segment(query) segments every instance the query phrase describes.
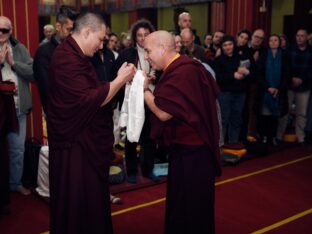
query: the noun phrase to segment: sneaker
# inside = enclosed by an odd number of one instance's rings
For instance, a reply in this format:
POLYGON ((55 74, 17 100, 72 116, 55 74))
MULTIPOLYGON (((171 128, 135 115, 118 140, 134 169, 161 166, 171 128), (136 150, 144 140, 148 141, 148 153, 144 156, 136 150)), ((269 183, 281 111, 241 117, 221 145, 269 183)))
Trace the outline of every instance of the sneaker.
POLYGON ((135 175, 132 175, 128 176, 127 180, 129 183, 136 184, 137 182, 137 177, 135 175))
POLYGON ((119 205, 123 204, 123 202, 119 197, 113 196, 111 193, 110 195, 110 200, 112 204, 116 204, 119 205))
POLYGON ((147 176, 143 176, 151 180, 156 183, 160 182, 160 178, 157 176, 152 172, 150 172, 147 176))

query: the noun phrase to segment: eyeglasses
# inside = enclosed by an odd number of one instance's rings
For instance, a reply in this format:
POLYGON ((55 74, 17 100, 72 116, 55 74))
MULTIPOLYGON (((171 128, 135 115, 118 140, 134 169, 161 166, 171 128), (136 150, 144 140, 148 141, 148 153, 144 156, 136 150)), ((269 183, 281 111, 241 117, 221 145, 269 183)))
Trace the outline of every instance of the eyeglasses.
POLYGON ((0 28, 0 32, 3 32, 1 33, 6 34, 10 32, 10 29, 4 28, 0 28))
POLYGON ((262 40, 265 38, 257 35, 254 35, 255 38, 262 40))

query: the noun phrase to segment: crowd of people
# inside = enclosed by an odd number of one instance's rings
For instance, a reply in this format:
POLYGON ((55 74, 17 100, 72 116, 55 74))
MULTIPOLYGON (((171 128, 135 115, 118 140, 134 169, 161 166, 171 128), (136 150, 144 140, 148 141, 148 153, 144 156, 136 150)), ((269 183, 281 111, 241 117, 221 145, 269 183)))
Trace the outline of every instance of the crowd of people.
MULTIPOLYGON (((157 30, 146 18, 136 21, 127 33, 123 33, 120 37, 112 31, 100 16, 92 13, 79 14, 68 7, 61 7, 57 16, 55 26, 45 25, 44 30, 46 36, 37 50, 33 60, 24 46, 12 36, 12 23, 6 16, 0 16, 0 44, 1 80, 15 82, 14 107, 15 116, 7 112, 3 112, 17 123, 5 132, 1 131, 1 152, 9 156, 1 161, 1 215, 7 212, 9 190, 26 195, 30 194, 30 190, 22 185, 24 144, 26 135, 26 118, 32 107, 29 82, 34 82, 38 85, 41 102, 48 129, 50 189, 50 233, 113 233, 110 212, 110 196, 108 176, 110 163, 113 157, 113 146, 118 144, 120 137, 118 126, 119 113, 124 97, 124 86, 132 80, 137 70, 144 71, 145 120, 139 142, 131 142, 125 138, 125 156, 127 179, 128 183, 137 183, 137 176, 140 170, 144 177, 156 183, 161 180, 153 172, 155 157, 169 162, 167 189, 165 233, 214 233, 214 187, 215 177, 221 174, 220 159, 220 146, 227 144, 239 144, 249 142, 260 142, 273 145, 282 143, 284 134, 289 125, 293 124, 298 144, 303 146, 311 139, 312 127, 312 43, 306 28, 297 29, 294 44, 289 44, 285 35, 267 34, 261 29, 250 31, 244 28, 234 36, 220 30, 204 36, 202 44, 193 27, 190 13, 184 12, 178 16, 178 29, 171 32, 157 30), (142 149, 137 153, 138 143, 142 149), (296 120, 291 122, 290 114, 296 120), (6 168, 2 162, 11 165, 6 168)), ((7 100, 0 95, 0 108, 4 108, 7 100)), ((2 114, 0 122, 7 121, 2 114)))

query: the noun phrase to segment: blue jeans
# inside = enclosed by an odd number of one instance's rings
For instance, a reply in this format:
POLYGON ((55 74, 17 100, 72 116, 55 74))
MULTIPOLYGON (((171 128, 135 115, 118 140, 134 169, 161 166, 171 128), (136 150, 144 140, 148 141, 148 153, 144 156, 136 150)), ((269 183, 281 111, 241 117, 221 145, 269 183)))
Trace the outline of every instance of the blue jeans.
POLYGON ((228 135, 228 143, 233 144, 237 143, 239 142, 239 138, 242 121, 242 113, 244 106, 246 96, 245 92, 236 93, 232 92, 221 92, 218 98, 221 110, 222 125, 223 131, 223 137, 225 138, 227 133, 228 135))
POLYGON ((23 170, 23 165, 25 145, 26 131, 26 114, 22 113, 21 112, 18 116, 19 128, 19 133, 11 132, 8 135, 9 154, 10 158, 10 188, 12 191, 16 191, 22 185, 21 181, 23 170))

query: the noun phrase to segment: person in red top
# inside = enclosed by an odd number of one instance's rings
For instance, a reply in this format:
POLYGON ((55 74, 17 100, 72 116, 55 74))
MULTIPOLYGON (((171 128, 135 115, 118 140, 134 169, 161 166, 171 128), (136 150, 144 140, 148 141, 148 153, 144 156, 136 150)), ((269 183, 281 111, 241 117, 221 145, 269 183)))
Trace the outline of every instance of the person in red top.
POLYGON ((88 57, 92 57, 96 51, 103 48, 103 41, 106 34, 106 26, 101 16, 89 13, 77 17, 73 33, 55 49, 50 66, 50 71, 47 108, 47 114, 49 149, 50 208, 50 234, 73 234, 106 234, 113 233, 111 217, 109 185, 109 167, 112 156, 112 149, 114 141, 111 106, 107 105, 112 98, 123 85, 132 79, 135 73, 135 69, 133 64, 124 63, 119 70, 116 77, 112 82, 100 81, 93 66, 88 57))
POLYGON ((202 64, 183 55, 176 53, 174 39, 171 34, 165 31, 157 31, 147 36, 144 43, 145 58, 155 70, 164 70, 153 94, 148 88, 149 79, 145 77, 144 90, 145 102, 152 112, 151 120, 152 126, 151 137, 169 146, 169 165, 166 207, 165 233, 214 233, 214 187, 215 177, 221 174, 219 159, 220 154, 219 147, 219 127, 216 103, 217 95, 219 91, 216 82, 202 64))

